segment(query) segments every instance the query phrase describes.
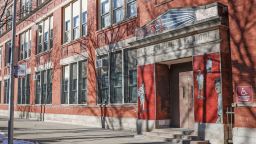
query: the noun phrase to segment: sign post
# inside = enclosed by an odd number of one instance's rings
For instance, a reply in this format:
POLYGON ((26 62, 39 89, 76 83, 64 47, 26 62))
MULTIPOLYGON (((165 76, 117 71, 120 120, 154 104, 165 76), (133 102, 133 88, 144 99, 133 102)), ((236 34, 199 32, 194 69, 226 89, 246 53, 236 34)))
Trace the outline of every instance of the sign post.
POLYGON ((16 28, 16 0, 13 0, 13 5, 12 22, 12 36, 11 49, 9 50, 10 54, 9 60, 10 64, 9 66, 10 70, 9 88, 9 110, 8 127, 8 144, 13 144, 13 131, 14 113, 14 89, 13 85, 14 79, 13 71, 14 61, 14 52, 15 46, 16 28))

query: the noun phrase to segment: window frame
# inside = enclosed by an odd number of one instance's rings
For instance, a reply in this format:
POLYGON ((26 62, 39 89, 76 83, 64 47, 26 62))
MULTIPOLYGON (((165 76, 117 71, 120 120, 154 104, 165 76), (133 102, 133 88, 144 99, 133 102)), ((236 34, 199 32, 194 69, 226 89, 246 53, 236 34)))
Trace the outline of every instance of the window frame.
POLYGON ((5 104, 9 104, 9 85, 10 79, 5 79, 4 82, 4 99, 3 103, 5 104))
POLYGON ((36 54, 40 54, 51 50, 53 47, 53 33, 54 35, 53 28, 53 15, 49 15, 49 16, 41 21, 37 24, 38 28, 37 33, 37 39, 36 54), (48 31, 47 42, 47 48, 45 48, 45 31, 46 33, 45 28, 45 23, 48 22, 48 28, 47 33, 48 31))
POLYGON ((48 88, 49 84, 49 82, 48 75, 50 70, 51 72, 51 77, 52 75, 50 83, 52 87, 52 79, 53 77, 52 68, 49 69, 46 69, 41 71, 37 71, 35 75, 36 79, 35 77, 35 104, 38 105, 52 105, 52 93, 52 89, 51 87, 51 92, 48 91, 49 87, 48 88), (43 81, 44 77, 46 79, 46 83, 45 89, 46 89, 44 100, 43 102, 43 93, 44 95, 43 89, 43 85, 44 79, 43 81), (37 84, 38 81, 38 77, 40 78, 39 83, 39 88, 37 84), (51 96, 49 100, 49 101, 48 103, 49 93, 51 94, 50 96, 51 96), (44 73, 46 73, 46 78, 44 76, 44 73), (39 92, 37 91, 40 90, 39 92), (38 103, 37 101, 38 99, 38 103))
POLYGON ((86 58, 85 60, 83 60, 75 62, 65 65, 62 66, 61 85, 61 105, 87 105, 88 100, 87 89, 87 77, 88 62, 86 58), (83 89, 80 88, 81 79, 82 79, 80 74, 82 73, 81 69, 83 61, 85 65, 85 74, 86 72, 85 81, 86 82, 85 89, 85 96, 82 96, 81 94, 83 89), (73 72, 72 65, 73 65, 76 64, 76 84, 75 91, 73 88, 72 76, 73 72), (75 96, 74 103, 71 103, 70 101, 72 92, 74 92, 74 90, 76 94, 75 96), (67 71, 68 77, 69 78, 65 79, 66 73, 66 69, 64 68, 67 68, 68 72, 67 71), (85 97, 84 101, 80 99, 83 97, 84 99, 85 97), (67 87, 67 90, 63 88, 67 87), (67 83, 65 82, 64 81, 64 80, 68 82, 67 83), (66 97, 67 95, 67 99, 66 101, 66 97))
POLYGON ((5 45, 5 66, 9 66, 10 62, 10 56, 11 44, 11 40, 10 40, 6 42, 5 45))
POLYGON ((87 23, 88 17, 88 2, 87 0, 86 1, 85 3, 82 2, 86 0, 83 0, 76 0, 72 2, 71 2, 64 7, 63 8, 62 12, 63 14, 63 22, 62 39, 62 44, 66 44, 72 42, 70 41, 76 40, 82 37, 87 35, 88 33, 87 23), (79 3, 79 10, 77 26, 75 28, 74 22, 74 18, 75 18, 73 14, 74 14, 74 3, 77 2, 79 3), (67 17, 67 22, 66 19, 66 8, 67 8, 70 7, 69 9, 70 11, 70 17, 67 17), (85 11, 83 11, 82 6, 82 4, 84 4, 86 3, 87 6, 85 11), (85 12, 85 22, 83 22, 83 15, 85 12), (79 34, 76 36, 74 31, 77 30, 79 34), (85 33, 84 35, 83 30, 84 26, 86 28, 85 33), (68 21, 70 26, 67 27, 67 23, 68 21), (68 36, 69 38, 67 39, 66 37, 68 36))
MULTIPOLYGON (((117 50, 110 52, 109 52, 106 54, 101 55, 97 56, 97 59, 107 59, 108 61, 108 65, 106 69, 107 69, 107 74, 102 74, 102 69, 103 67, 97 69, 97 78, 99 86, 98 87, 97 104, 100 105, 116 105, 131 104, 135 104, 139 101, 136 98, 136 102, 126 102, 126 99, 128 99, 130 94, 129 93, 130 86, 129 83, 129 70, 127 61, 125 57, 128 57, 125 55, 128 55, 128 51, 136 51, 136 49, 123 49, 121 50, 117 50), (115 103, 111 102, 111 97, 113 94, 113 88, 111 88, 111 86, 113 82, 113 74, 111 74, 112 72, 113 63, 111 60, 112 55, 116 53, 121 53, 122 61, 121 65, 122 69, 121 73, 122 85, 122 93, 121 98, 122 96, 122 102, 119 102, 115 103), (103 103, 102 93, 103 89, 107 89, 108 93, 107 98, 107 102, 103 103), (108 82, 108 87, 103 87, 101 82, 103 82, 103 76, 107 76, 108 82)), ((136 67, 130 70, 136 71, 136 84, 135 84, 132 86, 137 88, 137 59, 135 59, 136 63, 136 67)))
POLYGON ((114 2, 117 0, 107 0, 109 5, 109 12, 103 14, 103 9, 102 0, 99 0, 99 9, 100 11, 98 21, 99 19, 99 24, 98 28, 100 29, 104 29, 109 27, 109 26, 121 23, 126 20, 129 19, 133 19, 131 18, 137 17, 137 0, 129 0, 131 1, 126 0, 122 0, 122 6, 115 8, 114 6, 114 2), (135 4, 135 6, 136 14, 134 15, 129 16, 128 11, 128 5, 130 4, 135 4), (121 10, 123 15, 121 20, 119 21, 115 21, 115 15, 114 17, 115 11, 121 10), (103 17, 107 16, 105 15, 109 15, 110 19, 110 24, 108 25, 103 25, 103 17))
POLYGON ((31 54, 31 50, 32 36, 31 29, 29 29, 20 34, 20 41, 19 56, 19 60, 25 60, 30 58, 31 54), (27 46, 27 51, 25 50, 25 46, 27 46), (27 44, 25 43, 27 42, 27 44), (22 58, 21 56, 22 54, 22 58), (27 38, 27 41, 26 40, 27 38))
POLYGON ((28 74, 24 77, 22 77, 18 78, 18 95, 17 104, 20 105, 30 105, 30 79, 31 75, 29 74, 28 74), (24 97, 24 102, 23 100, 24 97))

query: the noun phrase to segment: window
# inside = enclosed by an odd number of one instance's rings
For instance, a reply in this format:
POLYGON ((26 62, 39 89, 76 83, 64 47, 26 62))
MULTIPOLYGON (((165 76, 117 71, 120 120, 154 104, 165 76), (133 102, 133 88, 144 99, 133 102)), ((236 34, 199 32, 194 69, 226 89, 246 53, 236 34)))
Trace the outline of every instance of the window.
POLYGON ((10 57, 11 45, 11 41, 8 41, 5 45, 5 66, 9 65, 10 61, 10 57))
POLYGON ((79 37, 87 34, 87 0, 78 0, 76 1, 75 1, 64 8, 64 22, 63 43, 66 43, 76 39, 79 38, 79 37))
POLYGON ((102 28, 105 27, 110 26, 111 22, 110 21, 111 17, 110 19, 111 15, 110 17, 110 7, 109 0, 101 0, 101 24, 102 28))
POLYGON ((125 52, 125 79, 126 91, 128 92, 125 92, 125 100, 124 98, 125 103, 136 103, 137 101, 137 57, 136 59, 137 55, 136 50, 129 50, 125 52))
POLYGON ((12 27, 12 7, 11 5, 8 9, 7 7, 6 16, 6 21, 7 19, 6 26, 6 30, 10 30, 12 27))
POLYGON ((115 53, 111 53, 111 68, 110 66, 111 72, 110 71, 111 77, 111 81, 110 87, 111 85, 110 96, 111 94, 110 101, 112 103, 122 103, 122 71, 122 54, 121 52, 117 52, 115 53))
POLYGON ((38 54, 45 51, 50 50, 53 46, 53 16, 51 16, 49 17, 38 24, 38 32, 37 49, 37 54, 38 54))
POLYGON ((27 16, 32 10, 32 0, 21 0, 21 11, 20 15, 21 13, 21 18, 23 18, 27 16))
POLYGON ((9 104, 9 79, 5 80, 4 81, 4 104, 9 104))
POLYGON ((34 103, 39 104, 51 104, 52 102, 52 69, 48 69, 48 70, 41 71, 36 73, 36 102, 34 103))
POLYGON ((69 65, 63 66, 62 71, 62 94, 61 103, 64 104, 85 104, 86 102, 86 93, 87 82, 86 84, 87 78, 87 62, 85 61, 81 61, 79 62, 73 63, 69 65))
POLYGON ((126 18, 130 18, 135 16, 137 15, 136 0, 100 0, 100 14, 101 28, 107 27, 111 25, 111 24, 118 23, 122 21, 126 18))
POLYGON ((98 77, 99 89, 98 93, 99 93, 98 99, 98 103, 105 104, 107 104, 109 100, 108 101, 109 93, 109 70, 108 55, 104 55, 97 58, 100 60, 102 60, 102 67, 101 67, 97 70, 98 72, 98 77))
POLYGON ((105 104, 109 103, 109 102, 113 104, 120 103, 136 103, 137 101, 137 57, 136 50, 121 50, 123 51, 112 52, 109 54, 110 58, 109 59, 108 55, 102 56, 100 56, 96 59, 101 60, 107 62, 105 61, 110 61, 110 63, 100 65, 102 66, 98 68, 98 85, 99 83, 98 103, 105 104), (110 97, 110 101, 108 100, 110 97), (109 74, 110 71, 110 76, 109 74))
POLYGON ((29 104, 30 102, 30 74, 29 74, 24 77, 18 79, 18 104, 29 104))
POLYGON ((30 29, 24 32, 20 35, 20 60, 22 60, 30 57, 31 51, 31 31, 30 29))

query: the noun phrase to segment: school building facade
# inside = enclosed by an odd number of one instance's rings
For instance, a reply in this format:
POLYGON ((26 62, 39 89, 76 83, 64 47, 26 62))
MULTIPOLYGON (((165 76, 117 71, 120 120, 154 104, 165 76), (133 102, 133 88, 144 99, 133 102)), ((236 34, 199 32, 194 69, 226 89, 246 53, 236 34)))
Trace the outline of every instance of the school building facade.
MULTIPOLYGON (((22 118, 62 122, 114 129, 128 129, 140 131, 150 131, 154 129, 171 128, 181 128, 190 129, 204 133, 205 138, 216 144, 227 143, 230 138, 236 144, 247 143, 256 143, 256 98, 255 93, 256 41, 256 0, 188 0, 184 1, 176 0, 97 0, 93 1, 85 0, 17 0, 17 20, 14 62, 21 70, 25 68, 25 76, 14 78, 14 89, 15 116, 22 118)), ((8 115, 9 91, 9 59, 11 43, 11 22, 7 20, 11 16, 12 1, 6 9, 6 20, 0 30, 0 62, 1 66, 0 85, 0 115, 8 115)))

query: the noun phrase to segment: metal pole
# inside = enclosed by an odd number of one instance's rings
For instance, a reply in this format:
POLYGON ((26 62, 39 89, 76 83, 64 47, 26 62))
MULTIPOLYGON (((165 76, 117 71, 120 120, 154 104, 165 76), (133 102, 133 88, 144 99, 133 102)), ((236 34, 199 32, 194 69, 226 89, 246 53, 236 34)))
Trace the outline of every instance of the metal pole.
POLYGON ((8 128, 8 144, 13 144, 13 130, 14 112, 14 78, 13 74, 14 70, 13 68, 14 64, 14 52, 15 46, 16 28, 16 0, 13 0, 13 4, 12 19, 12 37, 11 50, 9 50, 10 54, 9 60, 10 64, 9 66, 10 70, 9 89, 9 111, 8 128))

